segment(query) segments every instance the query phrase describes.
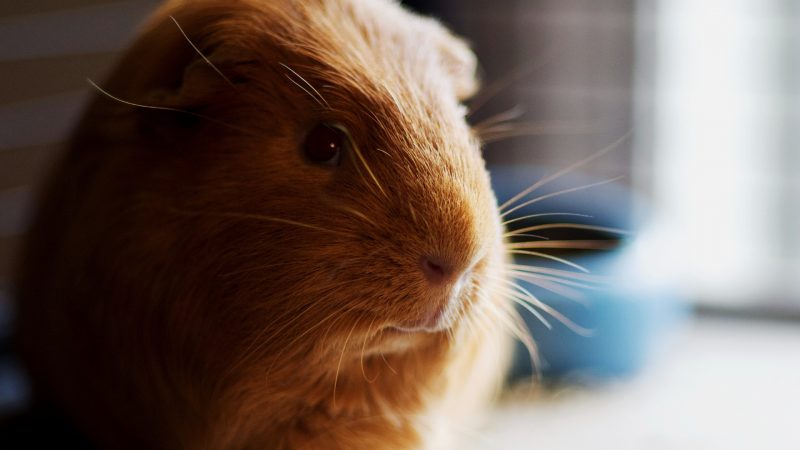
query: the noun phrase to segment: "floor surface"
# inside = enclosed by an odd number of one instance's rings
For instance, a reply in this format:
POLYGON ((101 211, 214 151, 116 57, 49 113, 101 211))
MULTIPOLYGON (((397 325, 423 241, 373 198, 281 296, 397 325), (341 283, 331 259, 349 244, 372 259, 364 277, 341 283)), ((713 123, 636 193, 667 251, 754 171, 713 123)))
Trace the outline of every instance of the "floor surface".
POLYGON ((482 430, 468 434, 472 449, 531 449, 564 450, 580 449, 649 450, 671 449, 690 450, 800 450, 800 324, 697 319, 649 366, 636 377, 593 388, 568 388, 530 394, 514 392, 505 397, 482 430))

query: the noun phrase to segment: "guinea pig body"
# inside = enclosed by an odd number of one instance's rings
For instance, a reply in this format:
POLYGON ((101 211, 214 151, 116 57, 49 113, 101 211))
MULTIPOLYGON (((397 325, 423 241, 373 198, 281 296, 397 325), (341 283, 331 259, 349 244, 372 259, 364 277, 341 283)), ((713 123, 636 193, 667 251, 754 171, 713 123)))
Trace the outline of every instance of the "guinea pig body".
POLYGON ((21 260, 18 282, 19 342, 38 392, 61 406, 102 449, 446 448, 450 422, 462 427, 499 384, 507 355, 507 340, 498 323, 510 308, 500 293, 506 274, 501 222, 477 140, 465 121, 461 101, 475 90, 474 60, 467 47, 434 22, 382 1, 181 1, 169 1, 151 19, 90 106, 47 185, 21 260))

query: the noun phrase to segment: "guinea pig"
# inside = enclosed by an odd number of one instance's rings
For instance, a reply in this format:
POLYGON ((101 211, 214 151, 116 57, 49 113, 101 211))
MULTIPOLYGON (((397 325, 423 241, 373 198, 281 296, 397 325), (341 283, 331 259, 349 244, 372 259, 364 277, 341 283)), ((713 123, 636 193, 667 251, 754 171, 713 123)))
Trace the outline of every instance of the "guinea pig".
POLYGON ((476 133, 467 125, 463 103, 476 90, 475 59, 468 46, 437 23, 384 0, 170 0, 152 16, 89 106, 46 185, 20 261, 17 286, 19 346, 38 394, 59 406, 100 449, 382 449, 445 448, 501 384, 511 342, 502 324, 508 323, 512 308, 501 292, 508 275, 502 224, 476 133))

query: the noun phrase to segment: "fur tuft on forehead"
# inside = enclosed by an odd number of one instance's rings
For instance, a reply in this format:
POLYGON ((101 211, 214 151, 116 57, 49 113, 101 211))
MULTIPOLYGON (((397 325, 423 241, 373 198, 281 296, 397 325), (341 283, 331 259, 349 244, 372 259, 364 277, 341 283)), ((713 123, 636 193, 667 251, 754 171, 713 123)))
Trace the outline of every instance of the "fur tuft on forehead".
POLYGON ((189 39, 216 65, 233 71, 232 79, 238 77, 236 71, 253 74, 255 64, 273 68, 282 62, 316 85, 319 91, 330 91, 330 95, 351 95, 359 91, 366 99, 377 95, 395 100, 394 107, 405 108, 409 92, 419 92, 438 101, 464 100, 477 89, 475 57, 463 41, 453 36, 436 21, 411 14, 396 4, 377 1, 265 1, 237 0, 225 2, 203 0, 173 2, 150 21, 148 28, 162 28, 165 35, 172 25, 166 16, 172 16, 185 30, 189 39))

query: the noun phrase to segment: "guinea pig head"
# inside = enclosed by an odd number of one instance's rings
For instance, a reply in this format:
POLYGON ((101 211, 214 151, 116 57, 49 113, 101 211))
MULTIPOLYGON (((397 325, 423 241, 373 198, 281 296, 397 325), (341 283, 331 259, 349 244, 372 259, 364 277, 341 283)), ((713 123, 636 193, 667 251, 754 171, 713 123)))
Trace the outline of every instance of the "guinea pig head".
MULTIPOLYGON (((171 211, 218 225, 220 232, 197 234, 189 226, 182 237, 214 252, 218 280, 235 307, 247 312, 247 322, 262 320, 261 329, 281 317, 290 336, 315 330, 328 336, 357 333, 435 333, 454 327, 499 277, 502 241, 496 203, 476 138, 466 122, 463 101, 475 89, 475 61, 465 44, 448 33, 437 23, 407 13, 395 5, 369 2, 241 2, 222 8, 210 6, 185 12, 180 3, 164 12, 151 33, 169 39, 189 59, 172 65, 158 78, 141 79, 131 95, 150 105, 191 111, 179 133, 159 134, 164 119, 150 126, 168 163, 162 165, 185 182, 181 187, 159 185, 171 211)), ((151 38, 146 51, 157 51, 165 46, 151 38)), ((116 90, 127 93, 132 87, 121 85, 116 90)))

